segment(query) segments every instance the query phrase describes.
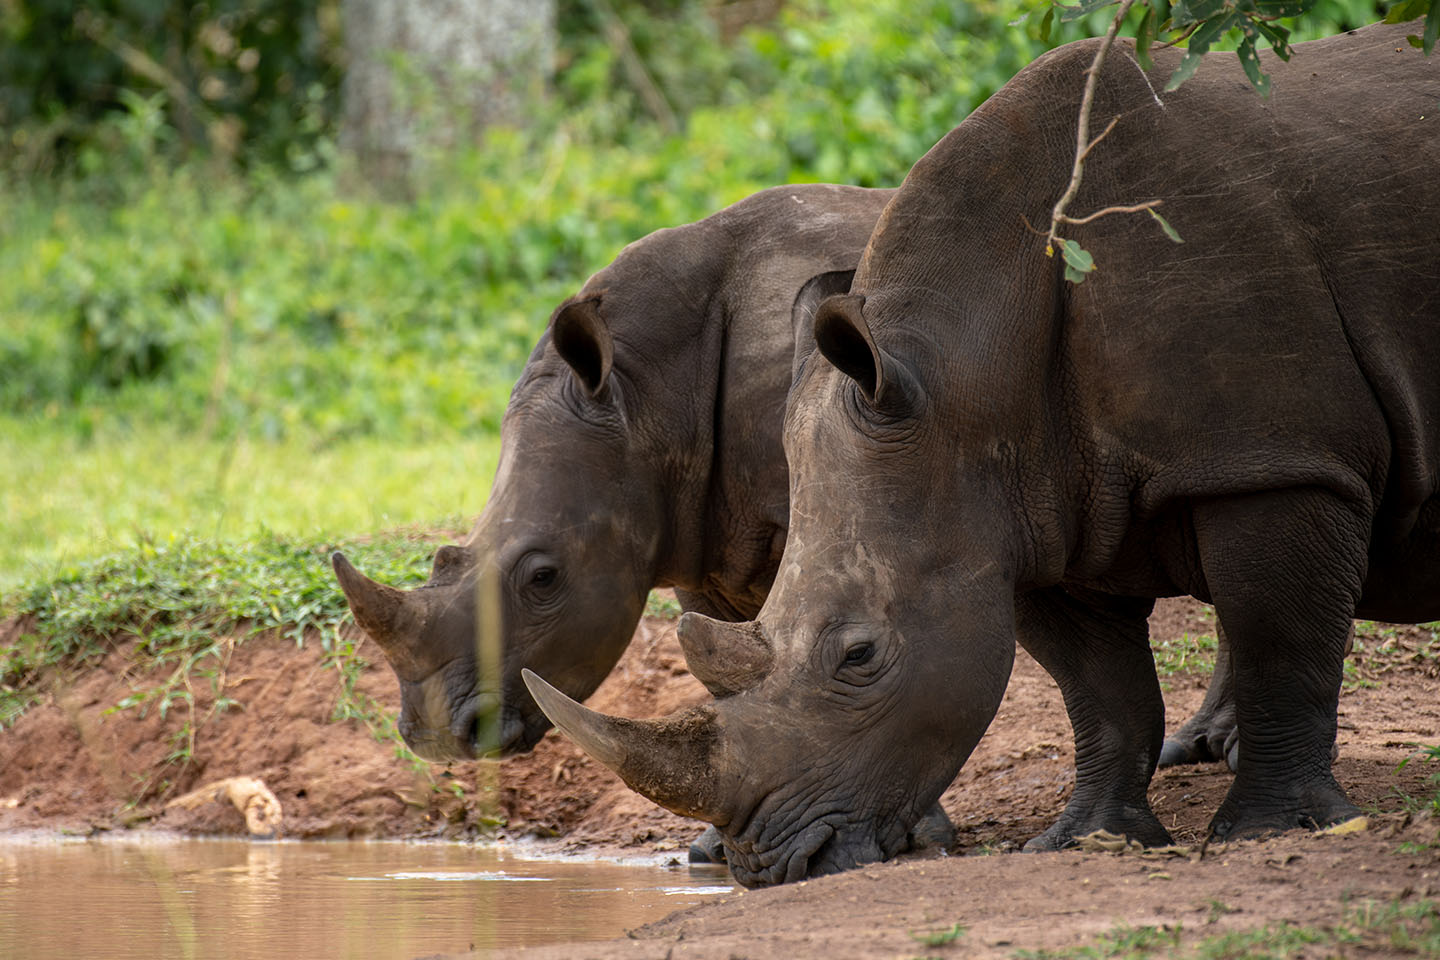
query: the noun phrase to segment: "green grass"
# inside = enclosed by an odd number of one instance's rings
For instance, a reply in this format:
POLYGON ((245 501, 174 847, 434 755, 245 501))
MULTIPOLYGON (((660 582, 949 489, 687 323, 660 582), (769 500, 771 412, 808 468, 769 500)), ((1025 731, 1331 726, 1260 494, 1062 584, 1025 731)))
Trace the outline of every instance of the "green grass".
POLYGON ((145 536, 162 541, 187 534, 228 541, 246 540, 263 531, 295 537, 352 536, 416 525, 465 530, 484 505, 499 452, 495 434, 437 436, 417 445, 368 435, 324 445, 295 437, 268 442, 256 438, 206 439, 159 425, 117 430, 87 441, 37 422, 0 421, 0 511, 0 592, 45 579, 67 565, 124 547, 145 536))
POLYGON ((1187 632, 1178 638, 1160 641, 1151 640, 1157 673, 1163 677, 1185 672, 1206 672, 1214 668, 1217 645, 1216 636, 1209 634, 1193 635, 1187 632))
POLYGON ((1284 960, 1289 957, 1350 955, 1433 956, 1440 952, 1440 904, 1429 899, 1405 903, 1368 900, 1348 906, 1340 920, 1334 924, 1300 925, 1284 921, 1255 928, 1217 934, 1184 943, 1182 926, 1166 927, 1119 925, 1095 938, 1094 943, 1060 950, 1019 950, 1013 955, 1021 960, 1137 960, 1154 956, 1179 960, 1284 960))
POLYGON ((89 664, 119 643, 136 642, 131 660, 142 673, 173 667, 169 680, 139 689, 117 707, 167 710, 179 699, 193 704, 190 679, 206 677, 229 644, 260 631, 278 630, 300 644, 313 635, 329 653, 338 641, 338 628, 350 615, 329 566, 329 553, 339 547, 378 579, 401 586, 424 581, 435 544, 434 536, 395 534, 346 542, 298 540, 268 533, 239 544, 181 536, 139 542, 131 548, 57 569, 53 576, 16 591, 5 600, 0 615, 24 618, 25 630, 14 642, 0 649, 0 729, 11 724, 35 701, 56 672, 89 664))

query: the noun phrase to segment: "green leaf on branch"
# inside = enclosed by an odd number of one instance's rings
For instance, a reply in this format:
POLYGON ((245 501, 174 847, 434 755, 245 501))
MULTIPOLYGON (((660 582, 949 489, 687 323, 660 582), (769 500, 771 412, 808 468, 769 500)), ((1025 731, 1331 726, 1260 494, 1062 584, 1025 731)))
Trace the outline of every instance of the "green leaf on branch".
POLYGON ((1207 21, 1200 26, 1190 38, 1186 54, 1165 87, 1166 92, 1174 91, 1193 75, 1202 58, 1213 42, 1230 29, 1242 18, 1239 13, 1233 13, 1207 21))
POLYGON ((1289 61, 1293 50, 1288 43, 1290 32, 1287 28, 1282 27, 1263 21, 1252 21, 1253 24, 1266 39, 1270 42, 1272 49, 1282 60, 1289 61))
POLYGON ((1148 7, 1136 32, 1136 54, 1138 62, 1143 70, 1153 69, 1154 63, 1149 51, 1156 34, 1156 10, 1152 7, 1148 7))
POLYGON ((1440 0, 1432 0, 1426 18, 1426 25, 1423 37, 1423 50, 1427 56, 1431 53, 1440 34, 1440 0))
POLYGON ((1074 241, 1056 237, 1056 241, 1060 246, 1061 251, 1065 264, 1065 279, 1076 284, 1083 282, 1087 274, 1094 271, 1096 267, 1092 256, 1074 241))
POLYGON ((1185 242, 1169 222, 1162 216, 1156 212, 1153 208, 1149 208, 1147 211, 1158 223, 1168 238, 1177 245, 1185 242))
POLYGON ((1258 33, 1247 24, 1246 34, 1237 49, 1237 54, 1244 72, 1257 92, 1263 97, 1268 98, 1270 77, 1261 71, 1256 45, 1258 33))
POLYGON ((1039 31, 1041 42, 1049 45, 1054 16, 1054 7, 1050 7, 1046 12, 1040 24, 1039 31))
POLYGON ((1383 22, 1393 24, 1410 21, 1419 17, 1432 7, 1431 0, 1403 0, 1390 8, 1387 12, 1383 22))

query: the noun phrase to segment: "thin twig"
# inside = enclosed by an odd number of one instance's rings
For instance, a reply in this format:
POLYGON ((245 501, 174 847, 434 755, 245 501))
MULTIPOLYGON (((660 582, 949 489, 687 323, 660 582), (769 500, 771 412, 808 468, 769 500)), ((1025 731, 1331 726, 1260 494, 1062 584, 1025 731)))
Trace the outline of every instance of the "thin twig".
POLYGON ((1152 49, 1162 49, 1174 46, 1188 39, 1198 28, 1203 23, 1198 21, 1185 28, 1181 34, 1167 41, 1152 45, 1152 49))
POLYGON ((1145 211, 1161 205, 1163 201, 1158 199, 1134 205, 1126 206, 1109 206, 1082 218, 1074 218, 1061 214, 1059 222, 1074 225, 1082 225, 1107 215, 1121 213, 1135 213, 1145 211))
POLYGON ((654 118, 668 135, 679 131, 679 123, 666 95, 654 79, 634 46, 629 29, 607 0, 591 0, 592 9, 600 18, 608 41, 621 60, 631 83, 654 118))
POLYGON ((1058 227, 1063 221, 1066 209, 1077 193, 1082 179, 1085 158, 1089 148, 1089 120, 1099 74, 1107 54, 1122 24, 1135 0, 1123 0, 1090 67, 1086 72, 1086 81, 1082 97, 1077 125, 1076 150, 1070 181, 1065 191, 1052 209, 1052 221, 1047 237, 1047 251, 1052 249, 1057 236, 1058 227))
POLYGON ((1120 119, 1119 114, 1110 121, 1110 122, 1101 134, 1093 139, 1086 147, 1084 153, 1081 157, 1082 161, 1087 158, 1090 153, 1114 128, 1120 119))

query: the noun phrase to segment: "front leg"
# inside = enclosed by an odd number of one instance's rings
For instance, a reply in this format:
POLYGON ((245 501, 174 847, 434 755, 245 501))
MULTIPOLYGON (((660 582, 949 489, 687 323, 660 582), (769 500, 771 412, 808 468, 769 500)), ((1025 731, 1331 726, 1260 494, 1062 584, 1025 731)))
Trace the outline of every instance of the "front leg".
POLYGON ((1058 822, 1025 845, 1027 850, 1055 850, 1071 844, 1077 837, 1102 829, 1151 845, 1169 844, 1171 838, 1150 809, 1146 792, 1161 749, 1164 707, 1149 645, 1147 619, 1154 601, 1055 587, 1022 594, 1015 603, 1020 644, 1058 681, 1075 736, 1076 782, 1072 796, 1058 822))
POLYGON ((1363 510, 1321 489, 1303 488, 1215 500, 1194 506, 1196 541, 1207 585, 1229 640, 1239 738, 1239 768, 1226 799, 1210 824, 1213 837, 1224 839, 1334 823, 1359 813, 1332 776, 1331 765, 1344 652, 1367 567, 1370 518, 1363 510))

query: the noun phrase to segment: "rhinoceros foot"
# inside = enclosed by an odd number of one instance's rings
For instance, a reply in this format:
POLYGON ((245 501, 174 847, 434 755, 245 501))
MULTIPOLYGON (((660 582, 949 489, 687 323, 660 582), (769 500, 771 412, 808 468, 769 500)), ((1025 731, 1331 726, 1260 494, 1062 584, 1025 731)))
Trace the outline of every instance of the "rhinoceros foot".
POLYGON ((907 838, 909 852, 935 849, 947 850, 953 846, 955 841, 955 828, 949 817, 938 802, 911 828, 907 838))
POLYGON ((1278 792, 1232 789, 1212 820, 1210 827, 1210 840, 1217 841, 1266 837, 1296 829, 1319 829, 1360 816, 1361 810, 1352 803, 1333 779, 1328 777, 1305 784, 1284 784, 1278 792))
POLYGON ((1173 766, 1206 763, 1224 759, 1232 772, 1238 771, 1239 754, 1238 735, 1233 706, 1219 714, 1198 713, 1171 737, 1165 739, 1156 765, 1161 768, 1173 766))
POLYGON ((1027 842, 1023 848, 1025 852, 1043 852, 1056 851, 1074 846, 1079 838, 1101 830, 1136 841, 1147 847, 1166 846, 1173 842, 1169 834, 1147 806, 1143 811, 1132 808, 1101 813, 1093 811, 1084 815, 1073 814, 1068 810, 1045 832, 1027 842))

